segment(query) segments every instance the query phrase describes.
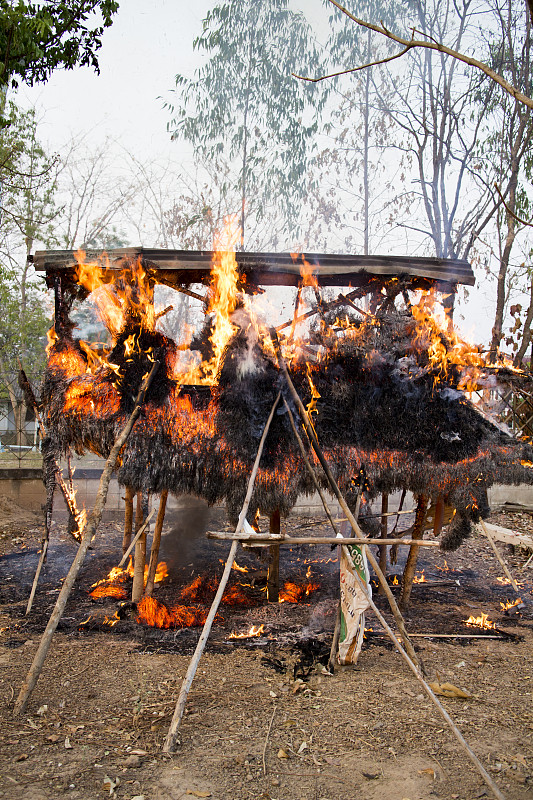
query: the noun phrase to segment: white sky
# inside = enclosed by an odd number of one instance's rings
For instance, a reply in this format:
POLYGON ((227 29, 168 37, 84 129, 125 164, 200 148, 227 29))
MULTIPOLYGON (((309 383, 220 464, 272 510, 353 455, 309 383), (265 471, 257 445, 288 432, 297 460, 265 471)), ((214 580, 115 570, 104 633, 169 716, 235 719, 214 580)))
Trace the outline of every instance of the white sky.
MULTIPOLYGON (((99 58, 101 72, 99 76, 89 69, 78 69, 68 72, 56 71, 47 83, 30 89, 23 87, 17 94, 17 103, 37 107, 42 141, 54 152, 73 137, 87 131, 95 144, 111 136, 139 159, 168 158, 185 167, 191 159, 187 146, 180 142, 171 142, 166 126, 170 115, 163 107, 163 98, 169 98, 177 72, 192 76, 201 59, 193 50, 192 41, 201 31, 201 22, 207 11, 213 4, 212 0, 150 0, 121 0, 120 9, 112 26, 105 32, 99 58)), ((489 338, 493 315, 492 300, 484 294, 483 277, 478 288, 471 293, 471 302, 460 308, 457 323, 470 338, 485 341, 489 338)), ((317 37, 325 39, 327 34, 327 14, 318 0, 296 0, 292 5, 312 12, 317 37)))

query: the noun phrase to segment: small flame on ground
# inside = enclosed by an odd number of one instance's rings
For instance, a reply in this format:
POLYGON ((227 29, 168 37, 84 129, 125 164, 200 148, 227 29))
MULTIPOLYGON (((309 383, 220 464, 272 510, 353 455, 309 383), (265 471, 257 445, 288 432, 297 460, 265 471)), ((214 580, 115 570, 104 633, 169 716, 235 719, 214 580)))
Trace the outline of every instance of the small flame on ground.
MULTIPOLYGON (((134 572, 133 560, 131 556, 127 568, 113 567, 105 578, 93 584, 91 588, 94 590, 89 593, 92 598, 112 597, 118 599, 126 599, 127 595, 126 589, 120 585, 126 581, 128 577, 133 578, 134 572)), ((159 583, 168 577, 168 569, 165 562, 159 562, 156 568, 154 583, 159 583)), ((147 579, 149 566, 145 564, 144 575, 145 584, 147 579)))
POLYGON ((230 634, 229 639, 243 639, 247 638, 258 637, 264 633, 265 629, 264 623, 258 626, 252 625, 250 629, 246 632, 238 634, 234 632, 230 634))
POLYGON ((506 600, 506 602, 504 603, 500 601, 500 605, 503 612, 507 611, 514 607, 519 606, 522 602, 522 598, 518 598, 513 601, 506 600))
POLYGON ((422 570, 420 574, 415 574, 413 581, 413 583, 420 584, 418 583, 423 583, 427 582, 426 578, 425 577, 424 570, 422 570))
POLYGON ((204 608, 197 608, 188 606, 178 605, 170 609, 162 603, 152 597, 143 597, 139 603, 137 609, 138 611, 137 622, 147 624, 152 627, 165 629, 176 628, 190 627, 203 625, 208 615, 208 610, 204 608))
POLYGON ((487 614, 482 612, 480 616, 476 617, 475 618, 472 614, 467 620, 463 620, 467 625, 484 629, 493 629, 496 627, 494 622, 489 619, 487 614))
POLYGON ((298 603, 313 593, 319 588, 319 584, 314 583, 310 583, 306 585, 300 585, 290 582, 286 582, 279 593, 279 603, 287 602, 290 603, 298 603))

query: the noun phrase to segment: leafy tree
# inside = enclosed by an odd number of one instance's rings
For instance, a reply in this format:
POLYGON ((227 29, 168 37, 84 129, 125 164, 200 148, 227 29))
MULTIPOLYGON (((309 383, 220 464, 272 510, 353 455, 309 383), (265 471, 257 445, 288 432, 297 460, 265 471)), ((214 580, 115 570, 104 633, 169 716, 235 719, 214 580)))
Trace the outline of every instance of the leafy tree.
POLYGON ((173 117, 169 127, 174 137, 189 141, 201 159, 217 165, 220 159, 237 164, 238 174, 234 183, 240 194, 241 225, 244 243, 245 223, 263 219, 273 204, 277 204, 284 215, 286 226, 293 225, 297 217, 301 200, 305 196, 309 147, 318 128, 317 114, 323 106, 325 95, 323 90, 304 85, 292 77, 292 73, 319 69, 319 58, 310 27, 302 15, 291 10, 288 0, 227 0, 210 11, 204 21, 202 34, 194 41, 194 47, 209 58, 192 79, 176 75, 176 102, 167 104, 173 117))
POLYGON ((50 324, 46 311, 47 305, 44 286, 32 276, 27 258, 37 242, 52 243, 52 224, 57 212, 54 202, 55 180, 55 159, 48 157, 37 139, 35 114, 31 111, 21 113, 10 103, 9 124, 0 137, 0 184, 2 188, 2 215, 0 219, 0 300, 2 311, 2 324, 0 328, 0 378, 7 391, 15 418, 15 428, 18 434, 18 443, 24 443, 21 438, 26 416, 26 406, 16 381, 20 361, 37 377, 44 366, 44 335, 50 324))
POLYGON ((30 86, 37 82, 45 82, 56 68, 72 69, 76 66, 91 66, 98 72, 97 52, 101 46, 101 38, 104 30, 111 25, 113 16, 118 11, 119 3, 114 0, 48 0, 44 2, 26 2, 22 0, 0 0, 0 89, 15 88, 22 82, 30 86))

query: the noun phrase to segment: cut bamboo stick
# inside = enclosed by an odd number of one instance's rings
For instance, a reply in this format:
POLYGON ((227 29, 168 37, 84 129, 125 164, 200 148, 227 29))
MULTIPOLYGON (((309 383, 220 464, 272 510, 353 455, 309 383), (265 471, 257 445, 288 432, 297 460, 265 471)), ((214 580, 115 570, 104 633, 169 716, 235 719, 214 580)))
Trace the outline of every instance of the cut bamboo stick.
POLYGON ((134 573, 131 598, 133 603, 138 603, 143 595, 144 587, 144 575, 145 571, 147 542, 146 526, 143 526, 144 519, 143 498, 142 493, 138 492, 136 498, 136 515, 135 519, 136 535, 136 539, 134 561, 134 573), (142 527, 142 532, 139 536, 137 534, 142 527))
POLYGON ((112 473, 121 450, 128 437, 139 414, 140 409, 159 364, 157 361, 145 379, 136 399, 134 408, 126 424, 115 441, 102 473, 94 507, 85 527, 77 553, 62 586, 55 605, 31 666, 14 706, 14 715, 18 715, 24 711, 37 682, 52 641, 52 637, 63 614, 70 593, 102 517, 112 473))
MULTIPOLYGON (((178 742, 178 731, 184 711, 189 691, 210 632, 212 625, 223 595, 230 574, 237 550, 238 542, 233 540, 219 585, 194 654, 182 683, 172 720, 162 751, 169 754, 175 752, 178 742)), ((245 498, 236 527, 235 534, 239 533, 243 526, 251 499, 255 482, 264 445, 281 393, 278 393, 266 422, 257 452, 253 468, 249 480, 245 498)))
MULTIPOLYGON (((387 519, 388 511, 388 493, 382 493, 381 504, 381 512, 380 531, 382 539, 387 539, 388 533, 388 523, 387 519)), ((387 573, 387 545, 384 543, 379 546, 379 565, 381 570, 386 577, 387 573)), ((385 594, 381 585, 378 588, 378 593, 382 595, 385 594)))
POLYGON ((35 574, 32 586, 25 613, 26 616, 30 613, 35 595, 41 571, 46 558, 49 543, 49 539, 47 536, 43 541, 41 547, 41 553, 35 574))
POLYGON ((142 536, 150 522, 155 512, 155 508, 150 511, 150 512, 143 524, 136 534, 125 553, 123 555, 118 565, 119 569, 123 567, 140 537, 142 536))
MULTIPOLYGON (((280 552, 279 543, 269 545, 269 559, 267 579, 267 598, 268 602, 279 602, 279 589, 280 585, 279 574, 279 565, 280 552)), ((280 513, 278 508, 270 517, 269 524, 270 533, 274 536, 279 536, 280 532, 280 513)))

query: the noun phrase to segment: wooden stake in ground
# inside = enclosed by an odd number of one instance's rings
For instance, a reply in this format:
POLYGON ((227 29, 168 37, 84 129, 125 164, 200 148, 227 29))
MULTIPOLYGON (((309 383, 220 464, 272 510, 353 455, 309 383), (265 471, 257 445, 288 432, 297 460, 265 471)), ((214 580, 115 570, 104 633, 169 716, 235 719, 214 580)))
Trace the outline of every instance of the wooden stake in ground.
POLYGON ((125 486, 125 519, 124 523, 123 550, 123 554, 127 551, 130 545, 131 541, 133 526, 133 500, 134 494, 132 488, 129 486, 125 486))
MULTIPOLYGON (((417 545, 413 544, 410 549, 404 570, 399 604, 402 610, 406 610, 409 604, 419 550, 417 545)), ((427 510, 428 498, 424 495, 419 495, 412 536, 412 540, 423 539, 424 525, 427 510)))
MULTIPOLYGON (((267 579, 267 598, 268 602, 279 602, 279 566, 280 550, 279 545, 274 545, 269 546, 269 561, 267 579)), ((280 513, 278 508, 270 515, 269 530, 272 535, 280 535, 280 513)))
POLYGON ((145 591, 145 596, 151 596, 153 591, 158 560, 162 529, 164 520, 168 495, 168 490, 161 491, 158 515, 156 521, 152 543, 148 573, 145 591))
MULTIPOLYGON (((381 517, 380 528, 381 538, 386 539, 388 535, 388 520, 387 516, 388 512, 388 493, 382 493, 381 504, 381 517)), ((380 569, 386 577, 387 571, 387 546, 382 544, 379 548, 379 561, 380 569)), ((378 594, 385 594, 380 583, 378 590, 378 594)))
MULTIPOLYGON (((280 366, 282 370, 289 389, 298 409, 303 424, 310 441, 323 469, 331 489, 335 496, 354 531, 355 537, 359 539, 364 538, 363 534, 336 482, 326 461, 315 432, 306 410, 297 392, 291 379, 281 352, 278 337, 275 329, 271 329, 270 333, 280 366)), ((377 561, 371 551, 367 547, 367 557, 385 593, 405 647, 411 659, 423 669, 422 665, 409 639, 403 618, 394 597, 377 561)))
POLYGON ((134 408, 125 426, 115 441, 102 473, 94 507, 85 527, 78 550, 70 569, 64 581, 53 611, 43 635, 32 664, 24 682, 14 706, 14 716, 23 713, 38 679, 51 644, 53 635, 62 616, 70 593, 102 517, 112 473, 121 450, 129 435, 138 416, 147 391, 160 363, 156 362, 145 379, 137 396, 134 408))
MULTIPOLYGON (((136 536, 136 540, 134 562, 134 573, 132 589, 132 603, 138 603, 142 597, 144 589, 144 575, 146 560, 147 536, 146 528, 144 528, 141 536, 136 536)), ((136 515, 135 524, 137 533, 143 525, 144 520, 143 497, 141 492, 138 492, 136 499, 136 515)))
MULTIPOLYGON (((176 751, 179 726, 184 712, 188 694, 204 649, 217 611, 230 574, 237 550, 238 542, 234 541, 231 546, 222 577, 194 654, 182 684, 169 730, 163 748, 163 752, 172 753, 176 751)), ((242 530, 252 495, 256 477, 264 445, 281 393, 278 393, 266 422, 259 445, 251 475, 248 484, 246 496, 239 517, 235 532, 237 534, 242 530)))

